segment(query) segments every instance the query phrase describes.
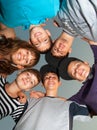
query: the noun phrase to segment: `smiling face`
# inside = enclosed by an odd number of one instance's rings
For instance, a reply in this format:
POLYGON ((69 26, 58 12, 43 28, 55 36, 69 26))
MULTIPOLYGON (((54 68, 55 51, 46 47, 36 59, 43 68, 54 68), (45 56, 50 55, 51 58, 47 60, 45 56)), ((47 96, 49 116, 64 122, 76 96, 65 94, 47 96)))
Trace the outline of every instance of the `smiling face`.
POLYGON ((14 64, 23 66, 32 65, 35 58, 34 54, 30 51, 29 50, 20 48, 20 50, 19 48, 17 52, 16 50, 16 52, 12 54, 11 58, 14 64))
POLYGON ((46 90, 56 90, 60 85, 60 80, 59 80, 57 75, 54 73, 51 72, 47 73, 44 77, 44 81, 43 79, 44 82, 43 83, 46 90))
POLYGON ((28 91, 29 90, 37 85, 39 81, 38 80, 38 79, 35 74, 34 74, 26 71, 21 73, 17 76, 16 81, 16 83, 19 89, 20 88, 22 90, 28 91))
POLYGON ((57 57, 61 57, 65 56, 69 53, 71 53, 71 49, 72 43, 74 38, 73 37, 69 35, 64 32, 63 32, 60 36, 55 42, 51 50, 52 55, 57 57))
POLYGON ((71 77, 77 80, 81 81, 85 81, 87 78, 90 72, 90 67, 88 63, 79 61, 75 60, 77 61, 73 61, 69 64, 68 68, 68 72, 71 77))
POLYGON ((40 26, 34 26, 30 31, 30 36, 31 44, 33 44, 38 51, 42 52, 49 49, 51 46, 50 32, 48 30, 44 30, 44 28, 40 26))

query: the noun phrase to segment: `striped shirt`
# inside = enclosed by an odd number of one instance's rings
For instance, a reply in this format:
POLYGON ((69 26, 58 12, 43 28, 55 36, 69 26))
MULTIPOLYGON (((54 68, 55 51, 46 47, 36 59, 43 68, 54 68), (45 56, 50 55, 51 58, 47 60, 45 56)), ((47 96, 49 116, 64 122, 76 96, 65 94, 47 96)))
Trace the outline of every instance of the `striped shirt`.
POLYGON ((0 78, 0 119, 1 119, 8 115, 11 115, 15 122, 17 122, 21 116, 24 111, 25 105, 20 103, 16 98, 13 98, 8 95, 5 90, 5 84, 7 83, 5 78, 1 77, 0 78))

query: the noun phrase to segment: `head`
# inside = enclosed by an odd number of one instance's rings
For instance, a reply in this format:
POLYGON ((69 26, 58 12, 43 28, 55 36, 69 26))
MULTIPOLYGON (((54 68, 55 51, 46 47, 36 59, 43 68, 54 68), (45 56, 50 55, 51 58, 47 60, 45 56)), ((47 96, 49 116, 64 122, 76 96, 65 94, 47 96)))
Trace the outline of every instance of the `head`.
POLYGON ((44 29, 42 26, 32 26, 30 30, 30 44, 32 44, 36 49, 37 50, 41 53, 45 53, 50 49, 52 44, 51 35, 49 31, 49 30, 44 29))
POLYGON ((35 65, 36 65, 39 60, 40 55, 36 50, 35 48, 30 45, 29 44, 28 42, 23 40, 17 39, 6 38, 5 36, 1 36, 0 42, 1 46, 0 50, 0 54, 3 55, 9 56, 9 62, 15 66, 20 69, 34 66, 35 65))
POLYGON ((60 63, 59 69, 59 73, 62 78, 67 80, 71 80, 73 79, 83 82, 81 81, 85 81, 89 75, 90 71, 90 67, 88 63, 81 60, 77 58, 71 57, 72 58, 67 58, 60 63))
POLYGON ((58 57, 64 57, 70 53, 71 53, 72 49, 71 50, 72 43, 74 39, 73 37, 64 32, 62 32, 60 36, 55 40, 53 46, 51 50, 52 55, 58 57))
POLYGON ((46 89, 51 89, 49 90, 57 89, 60 85, 61 84, 59 76, 58 71, 57 69, 47 64, 47 65, 42 66, 40 70, 41 77, 43 85, 46 89))
POLYGON ((40 74, 38 70, 34 69, 27 69, 25 70, 18 74, 18 75, 15 81, 17 85, 20 90, 27 91, 33 88, 39 84, 40 80, 40 74))

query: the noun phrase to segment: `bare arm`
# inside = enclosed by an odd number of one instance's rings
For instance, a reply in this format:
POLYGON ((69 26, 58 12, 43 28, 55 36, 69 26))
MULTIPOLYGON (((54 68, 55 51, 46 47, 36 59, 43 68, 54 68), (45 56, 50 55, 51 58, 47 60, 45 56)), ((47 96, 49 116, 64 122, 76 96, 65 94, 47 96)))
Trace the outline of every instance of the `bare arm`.
POLYGON ((21 92, 19 92, 18 95, 18 100, 21 104, 25 104, 27 100, 27 97, 25 93, 21 92))
POLYGON ((8 38, 13 38, 13 40, 16 36, 15 31, 13 28, 10 28, 1 23, 0 24, 0 35, 4 35, 8 38))
POLYGON ((97 42, 92 41, 86 38, 83 38, 83 40, 87 42, 91 45, 97 45, 97 42))

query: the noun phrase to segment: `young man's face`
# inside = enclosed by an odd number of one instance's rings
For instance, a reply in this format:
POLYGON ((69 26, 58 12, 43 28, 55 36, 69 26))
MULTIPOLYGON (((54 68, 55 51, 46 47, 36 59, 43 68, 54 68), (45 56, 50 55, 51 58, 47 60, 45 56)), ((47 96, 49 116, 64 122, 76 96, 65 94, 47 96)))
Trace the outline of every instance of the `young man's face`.
POLYGON ((88 63, 79 61, 75 60, 77 61, 73 61, 69 64, 68 68, 68 72, 71 77, 77 80, 81 81, 85 81, 87 78, 90 72, 90 67, 88 63))
POLYGON ((17 76, 16 81, 16 83, 18 87, 22 90, 25 90, 26 91, 34 87, 38 84, 38 78, 35 76, 36 75, 27 71, 21 73, 17 76))
POLYGON ((30 51, 29 50, 20 48, 20 50, 19 48, 17 52, 16 50, 16 52, 12 54, 11 58, 14 64, 23 66, 32 65, 33 63, 35 58, 34 54, 30 51))
POLYGON ((57 89, 60 85, 60 80, 59 80, 57 75, 54 73, 53 73, 50 72, 46 74, 44 78, 44 83, 43 83, 46 90, 53 90, 57 89))
POLYGON ((71 49, 72 43, 74 38, 73 37, 69 35, 64 32, 63 32, 60 36, 55 42, 51 50, 52 55, 57 57, 61 57, 65 56, 69 53, 71 53, 71 49))
POLYGON ((42 52, 50 48, 51 46, 50 33, 48 30, 44 30, 44 28, 40 26, 35 26, 31 29, 30 34, 31 44, 33 44, 36 48, 38 50, 41 52, 42 52))

